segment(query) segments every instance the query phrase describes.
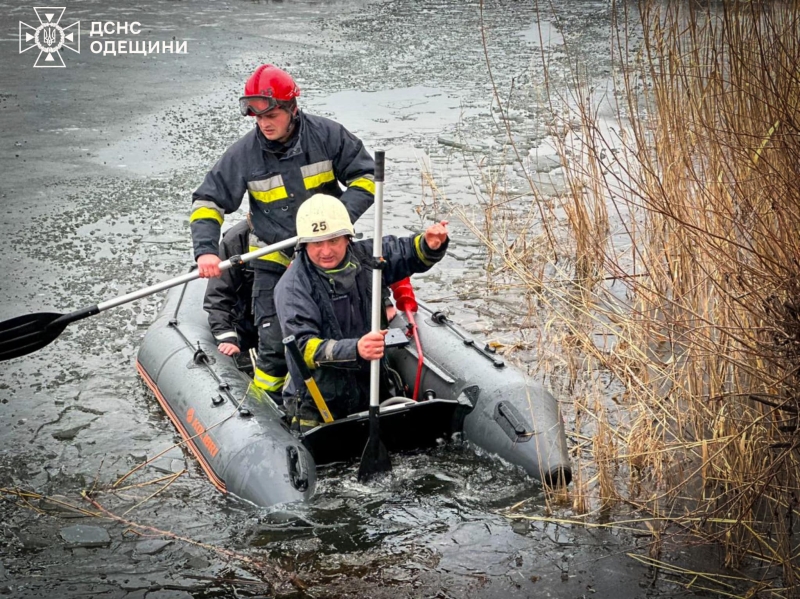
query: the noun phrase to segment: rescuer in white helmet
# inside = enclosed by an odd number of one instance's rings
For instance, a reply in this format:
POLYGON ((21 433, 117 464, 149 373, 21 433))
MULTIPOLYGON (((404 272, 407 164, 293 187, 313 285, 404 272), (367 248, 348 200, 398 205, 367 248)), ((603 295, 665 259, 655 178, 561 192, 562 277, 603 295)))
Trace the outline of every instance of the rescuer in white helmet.
MULTIPOLYGON (((383 358, 385 331, 370 333, 373 256, 373 240, 353 241, 354 231, 346 207, 335 197, 317 193, 300 206, 297 215, 298 248, 295 259, 276 287, 276 306, 283 335, 295 337, 304 360, 335 419, 365 409, 369 402, 369 361, 383 358)), ((384 288, 416 273, 425 272, 444 257, 449 240, 445 220, 430 227, 422 234, 406 237, 384 236, 382 252, 383 258, 382 271, 384 288)), ((288 359, 290 379, 283 391, 284 404, 293 428, 306 431, 321 423, 321 417, 297 367, 288 359)))

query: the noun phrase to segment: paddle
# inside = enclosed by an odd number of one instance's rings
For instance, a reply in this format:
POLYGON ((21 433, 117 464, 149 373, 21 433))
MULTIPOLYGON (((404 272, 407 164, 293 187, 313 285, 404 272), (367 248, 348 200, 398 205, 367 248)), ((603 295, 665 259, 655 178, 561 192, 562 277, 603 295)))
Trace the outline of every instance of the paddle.
MULTIPOLYGON (((364 482, 368 480, 375 474, 390 471, 392 467, 388 452, 380 437, 379 412, 379 387, 380 359, 371 360, 370 377, 369 438, 362 455, 358 475, 358 481, 364 482)), ((373 270, 372 287, 372 299, 371 328, 372 332, 380 332, 382 299, 381 295, 382 283, 382 272, 378 265, 382 258, 383 190, 385 158, 385 151, 375 151, 375 200, 374 207, 375 211, 373 251, 373 257, 376 264, 373 270)))
MULTIPOLYGON (((69 324, 118 306, 191 281, 199 277, 198 270, 150 286, 107 301, 66 314, 45 312, 26 315, 0 322, 0 361, 4 361, 34 352, 54 341, 69 324)), ((297 238, 293 237, 284 241, 239 256, 235 256, 220 263, 219 268, 223 270, 251 261, 259 257, 273 252, 290 248, 296 246, 297 238)))

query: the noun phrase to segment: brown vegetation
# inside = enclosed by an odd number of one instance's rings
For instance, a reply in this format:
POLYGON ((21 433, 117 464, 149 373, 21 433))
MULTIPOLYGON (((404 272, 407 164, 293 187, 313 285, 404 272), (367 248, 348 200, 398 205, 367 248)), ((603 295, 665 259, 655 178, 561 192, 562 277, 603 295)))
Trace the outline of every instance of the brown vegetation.
POLYGON ((724 1, 709 6, 666 0, 613 7, 616 18, 610 41, 615 65, 608 96, 595 92, 576 73, 569 98, 549 88, 553 135, 564 166, 566 189, 562 196, 546 198, 529 176, 528 207, 521 207, 484 168, 483 220, 455 208, 488 248, 487 269, 490 287, 523 287, 531 310, 523 318, 540 326, 538 370, 573 396, 574 482, 571 493, 574 509, 588 520, 623 503, 653 516, 648 522, 655 558, 664 535, 672 531, 723 545, 725 565, 750 571, 749 596, 795 596, 800 577, 798 532, 800 463, 798 417, 800 406, 800 4, 724 1), (630 37, 634 29, 643 33, 641 40, 630 37))

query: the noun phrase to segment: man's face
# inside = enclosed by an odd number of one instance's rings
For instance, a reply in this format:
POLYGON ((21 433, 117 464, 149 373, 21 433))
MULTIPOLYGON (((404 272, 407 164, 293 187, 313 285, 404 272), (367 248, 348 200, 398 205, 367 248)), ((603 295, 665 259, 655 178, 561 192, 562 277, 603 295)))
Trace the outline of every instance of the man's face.
POLYGON ((264 114, 255 116, 258 126, 262 133, 268 140, 281 142, 285 141, 289 136, 293 115, 288 111, 280 107, 276 107, 264 114))
POLYGON ((317 266, 324 269, 330 269, 339 265, 344 258, 349 244, 349 240, 348 236, 344 235, 326 241, 312 242, 306 244, 306 249, 309 259, 317 266))

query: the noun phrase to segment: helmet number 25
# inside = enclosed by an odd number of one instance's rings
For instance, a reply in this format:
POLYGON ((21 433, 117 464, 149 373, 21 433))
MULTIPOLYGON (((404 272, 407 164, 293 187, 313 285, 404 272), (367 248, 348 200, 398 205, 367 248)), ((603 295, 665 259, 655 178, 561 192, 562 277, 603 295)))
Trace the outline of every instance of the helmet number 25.
POLYGON ((326 221, 321 221, 317 223, 312 223, 312 231, 314 232, 318 232, 327 230, 327 225, 326 221))

